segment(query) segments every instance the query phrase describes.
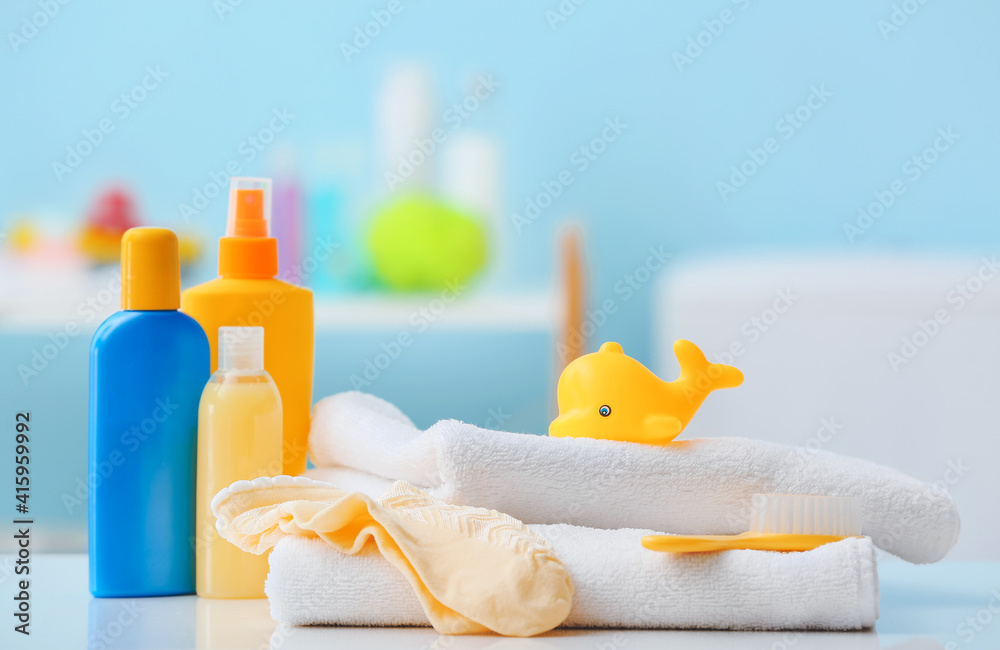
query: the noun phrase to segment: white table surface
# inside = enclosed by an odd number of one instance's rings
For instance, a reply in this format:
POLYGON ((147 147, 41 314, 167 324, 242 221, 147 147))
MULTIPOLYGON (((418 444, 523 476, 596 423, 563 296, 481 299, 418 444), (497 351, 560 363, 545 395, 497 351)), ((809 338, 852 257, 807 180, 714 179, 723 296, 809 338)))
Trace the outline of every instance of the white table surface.
POLYGON ((285 628, 270 619, 267 601, 214 601, 188 597, 129 599, 92 599, 87 590, 87 556, 35 554, 31 566, 31 637, 15 633, 11 606, 17 577, 9 572, 11 556, 0 556, 0 596, 4 601, 0 648, 127 650, 182 648, 235 648, 287 650, 352 648, 446 650, 485 649, 497 650, 575 648, 598 650, 640 650, 646 648, 785 650, 893 649, 898 650, 971 650, 1000 648, 1000 563, 968 563, 946 562, 929 566, 912 566, 889 557, 880 563, 881 615, 875 630, 851 633, 567 630, 528 639, 516 639, 493 636, 443 637, 429 628, 285 628))

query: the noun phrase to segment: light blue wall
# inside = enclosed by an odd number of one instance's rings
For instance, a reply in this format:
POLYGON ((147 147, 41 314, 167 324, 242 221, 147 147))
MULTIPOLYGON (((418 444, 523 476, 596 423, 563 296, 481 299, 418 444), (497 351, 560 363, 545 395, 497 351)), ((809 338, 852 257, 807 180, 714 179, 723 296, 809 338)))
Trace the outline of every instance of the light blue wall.
MULTIPOLYGON (((553 230, 559 217, 576 214, 589 225, 594 301, 615 296, 614 286, 644 261, 651 243, 679 255, 702 251, 756 248, 984 248, 1000 239, 1000 224, 995 217, 1000 140, 996 109, 1000 71, 1000 5, 986 0, 798 2, 583 2, 565 22, 550 23, 558 2, 399 2, 402 9, 371 43, 348 63, 339 47, 389 2, 241 3, 220 19, 212 2, 70 2, 15 53, 9 41, 0 51, 0 80, 6 92, 4 153, 0 175, 0 215, 45 206, 71 212, 87 202, 98 182, 119 176, 134 183, 150 220, 170 225, 178 220, 178 205, 237 153, 238 144, 265 123, 273 108, 287 107, 296 117, 283 135, 303 152, 328 139, 373 140, 371 101, 386 65, 403 57, 428 62, 447 102, 461 99, 465 76, 486 69, 502 86, 468 124, 500 135, 506 155, 504 194, 508 213, 566 168, 577 180, 521 235, 510 229, 509 285, 517 288, 550 282, 553 230), (843 234, 843 224, 896 178, 906 182, 908 192, 854 245, 843 234), (57 183, 50 164, 102 117, 113 120, 116 129, 79 168, 57 183), (780 148, 740 191, 723 201, 715 185, 769 137, 777 137, 780 148), (950 127, 961 137, 920 180, 910 183, 900 169, 908 158, 930 145, 941 127, 950 127), (598 134, 609 116, 629 126, 584 173, 569 163, 572 152, 598 134), (117 96, 142 80, 146 66, 158 66, 170 75, 124 120, 110 107, 117 96), (834 95, 788 141, 774 125, 821 84, 834 95), (681 71, 673 57, 726 9, 733 21, 681 71), (917 11, 884 38, 878 22, 891 20, 894 6, 917 11)), ((600 331, 599 338, 621 339, 642 359, 650 357, 650 293, 646 286, 600 331)), ((0 22, 6 34, 39 7, 33 1, 6 2, 0 22)), ((216 235, 225 209, 221 198, 214 201, 200 224, 216 235)), ((380 182, 371 164, 359 199, 373 198, 380 182)), ((266 172, 262 157, 242 167, 248 173, 266 172)))

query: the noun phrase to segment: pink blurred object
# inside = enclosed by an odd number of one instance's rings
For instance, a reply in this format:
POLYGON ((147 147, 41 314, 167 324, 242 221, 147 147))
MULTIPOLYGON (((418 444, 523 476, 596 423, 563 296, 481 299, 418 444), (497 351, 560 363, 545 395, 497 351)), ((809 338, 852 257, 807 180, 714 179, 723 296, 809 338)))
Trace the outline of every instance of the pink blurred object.
POLYGON ((112 263, 118 261, 120 253, 120 240, 125 231, 140 224, 136 216, 135 202, 131 194, 121 186, 112 186, 99 194, 87 214, 78 242, 80 250, 91 260, 99 264, 112 263))

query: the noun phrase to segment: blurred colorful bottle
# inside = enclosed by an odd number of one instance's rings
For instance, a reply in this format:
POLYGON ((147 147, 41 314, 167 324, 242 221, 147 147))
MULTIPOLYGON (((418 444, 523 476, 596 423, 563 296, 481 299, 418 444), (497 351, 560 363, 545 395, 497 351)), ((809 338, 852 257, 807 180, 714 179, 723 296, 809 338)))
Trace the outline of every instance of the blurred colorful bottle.
POLYGON ((277 242, 270 234, 271 208, 271 179, 233 177, 231 181, 227 236, 220 239, 219 258, 219 278, 188 289, 182 294, 181 309, 198 321, 209 335, 212 373, 218 368, 217 332, 220 327, 263 327, 268 344, 265 353, 264 365, 278 387, 283 407, 283 474, 298 475, 305 471, 312 395, 314 331, 312 291, 277 279, 278 266, 277 242))
POLYGON ((345 253, 347 242, 347 234, 345 230, 344 195, 334 182, 326 182, 313 191, 309 198, 310 241, 317 242, 317 248, 331 251, 326 259, 315 265, 315 270, 308 275, 307 282, 318 293, 342 293, 347 287, 347 270, 343 267, 346 262, 345 253))
POLYGON ((244 551, 225 540, 217 532, 211 506, 212 499, 220 490, 239 480, 251 480, 263 476, 274 476, 282 474, 282 405, 277 386, 264 368, 264 330, 260 327, 221 327, 218 332, 219 368, 210 378, 202 393, 198 421, 196 582, 198 595, 207 598, 265 598, 264 583, 268 573, 268 554, 256 555, 244 551))
POLYGON ((301 203, 301 189, 295 171, 293 155, 288 147, 276 148, 274 165, 275 169, 274 182, 274 235, 278 243, 278 253, 279 277, 295 280, 302 277, 302 249, 303 211, 301 203))
POLYGON ((310 189, 307 204, 309 241, 314 245, 306 252, 305 275, 309 286, 319 293, 345 293, 363 288, 364 263, 354 230, 356 225, 351 218, 349 189, 359 183, 352 179, 357 175, 362 151, 348 143, 326 143, 319 146, 316 155, 316 172, 307 185, 310 189))
POLYGON ((108 318, 96 331, 90 349, 89 421, 89 535, 90 591, 97 597, 160 596, 195 592, 195 553, 191 543, 194 533, 196 439, 199 392, 209 375, 209 344, 198 322, 180 312, 180 280, 177 237, 170 230, 158 228, 132 228, 121 239, 122 310, 108 318))

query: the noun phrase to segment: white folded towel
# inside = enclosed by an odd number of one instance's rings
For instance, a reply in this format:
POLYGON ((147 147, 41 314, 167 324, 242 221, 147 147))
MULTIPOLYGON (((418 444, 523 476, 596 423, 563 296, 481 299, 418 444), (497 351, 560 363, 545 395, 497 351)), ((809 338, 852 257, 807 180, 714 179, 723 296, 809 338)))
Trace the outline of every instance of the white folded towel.
MULTIPOLYGON (((874 548, 868 538, 851 538, 802 553, 780 553, 749 551, 680 555, 652 552, 640 546, 639 539, 653 531, 632 529, 602 530, 565 525, 536 525, 531 529, 548 540, 570 573, 575 590, 571 612, 561 627, 669 628, 701 628, 738 630, 795 629, 853 630, 872 627, 878 617, 878 586, 874 548)), ((406 578, 375 551, 349 557, 321 541, 292 536, 282 539, 270 554, 270 572, 265 586, 273 618, 284 625, 428 626, 428 620, 406 578)))
MULTIPOLYGON (((862 501, 863 531, 878 547, 914 563, 939 561, 957 541, 960 525, 957 507, 946 491, 886 467, 853 458, 739 438, 684 440, 663 447, 585 438, 556 438, 487 430, 454 420, 441 421, 422 432, 393 405, 369 394, 349 392, 327 397, 315 405, 310 436, 310 457, 318 467, 309 474, 345 489, 359 489, 338 470, 326 471, 338 466, 384 479, 402 479, 427 489, 433 496, 452 503, 496 509, 530 524, 566 523, 599 528, 646 528, 674 534, 736 534, 747 530, 753 493, 805 494, 858 497, 862 501)), ((363 491, 379 489, 384 482, 369 476, 363 491)))

